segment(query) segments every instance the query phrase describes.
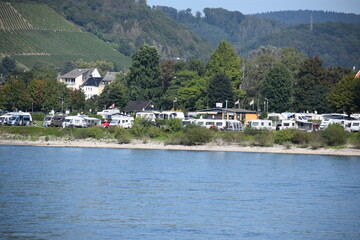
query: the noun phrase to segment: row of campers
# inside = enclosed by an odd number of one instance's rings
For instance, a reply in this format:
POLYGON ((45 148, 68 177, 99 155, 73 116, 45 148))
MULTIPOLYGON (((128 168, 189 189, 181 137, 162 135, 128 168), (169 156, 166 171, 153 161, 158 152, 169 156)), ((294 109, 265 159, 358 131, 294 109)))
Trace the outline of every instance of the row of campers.
POLYGON ((32 117, 30 113, 24 112, 10 112, 0 116, 0 125, 11 126, 28 126, 32 124, 32 117))

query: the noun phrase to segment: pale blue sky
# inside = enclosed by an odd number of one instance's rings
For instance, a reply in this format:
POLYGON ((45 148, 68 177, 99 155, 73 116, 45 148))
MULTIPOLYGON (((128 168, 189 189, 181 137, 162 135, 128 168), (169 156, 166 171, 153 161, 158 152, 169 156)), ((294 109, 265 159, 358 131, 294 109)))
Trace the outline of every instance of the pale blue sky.
POLYGON ((232 11, 239 11, 244 14, 251 14, 271 11, 290 10, 318 10, 331 11, 360 14, 360 0, 147 0, 148 6, 159 5, 173 7, 179 10, 183 10, 191 7, 193 14, 197 11, 203 12, 202 11, 205 7, 216 8, 220 7, 232 11))

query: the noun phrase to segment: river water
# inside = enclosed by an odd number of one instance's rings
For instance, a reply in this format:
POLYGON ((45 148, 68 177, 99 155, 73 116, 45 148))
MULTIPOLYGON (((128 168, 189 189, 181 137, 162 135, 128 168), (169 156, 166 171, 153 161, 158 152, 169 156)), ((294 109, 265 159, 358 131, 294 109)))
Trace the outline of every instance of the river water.
POLYGON ((217 152, 78 148, 63 148, 16 146, 0 146, 0 239, 178 239, 321 239, 360 239, 360 158, 356 157, 217 152))

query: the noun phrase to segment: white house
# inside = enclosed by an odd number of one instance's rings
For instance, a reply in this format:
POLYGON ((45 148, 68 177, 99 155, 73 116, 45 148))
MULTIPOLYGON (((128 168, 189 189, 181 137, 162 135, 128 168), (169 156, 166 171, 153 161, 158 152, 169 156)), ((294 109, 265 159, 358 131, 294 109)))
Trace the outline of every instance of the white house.
POLYGON ((60 81, 66 84, 68 88, 79 90, 84 83, 90 78, 101 78, 100 74, 96 68, 92 68, 94 69, 75 69, 63 75, 59 76, 59 81, 60 81))
POLYGON ((102 81, 102 78, 100 77, 91 77, 87 79, 80 87, 83 91, 85 95, 86 99, 90 99, 92 97, 100 94, 99 89, 99 87, 102 81))

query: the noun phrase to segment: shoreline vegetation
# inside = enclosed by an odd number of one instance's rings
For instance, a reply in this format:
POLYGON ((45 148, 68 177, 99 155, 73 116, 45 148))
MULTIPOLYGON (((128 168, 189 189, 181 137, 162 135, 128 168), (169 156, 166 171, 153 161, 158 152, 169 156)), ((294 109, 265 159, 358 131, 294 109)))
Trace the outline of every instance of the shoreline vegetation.
POLYGON ((336 155, 353 156, 360 156, 360 133, 348 133, 339 125, 335 124, 322 131, 314 132, 306 132, 298 130, 289 129, 278 131, 263 131, 247 129, 240 132, 225 132, 208 129, 194 125, 189 125, 184 128, 178 120, 168 121, 162 126, 155 126, 146 121, 135 121, 134 126, 130 129, 124 129, 119 127, 107 128, 98 127, 84 128, 55 128, 33 127, 16 127, 0 126, 0 145, 16 145, 62 147, 109 148, 174 150, 205 151, 248 152, 265 153, 298 154, 336 155))

